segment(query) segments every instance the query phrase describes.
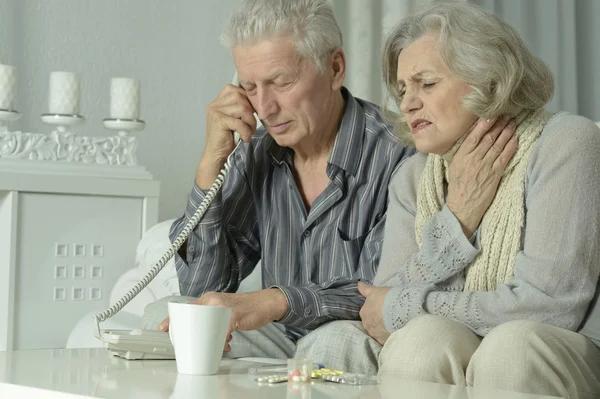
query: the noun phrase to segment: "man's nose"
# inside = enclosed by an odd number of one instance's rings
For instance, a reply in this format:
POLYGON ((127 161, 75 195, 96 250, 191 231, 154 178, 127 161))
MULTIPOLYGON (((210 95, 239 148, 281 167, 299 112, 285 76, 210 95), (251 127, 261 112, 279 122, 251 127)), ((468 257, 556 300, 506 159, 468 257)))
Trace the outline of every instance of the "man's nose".
POLYGON ((258 90, 254 103, 255 110, 260 120, 265 120, 272 116, 278 111, 278 107, 276 99, 274 95, 267 90, 258 90))

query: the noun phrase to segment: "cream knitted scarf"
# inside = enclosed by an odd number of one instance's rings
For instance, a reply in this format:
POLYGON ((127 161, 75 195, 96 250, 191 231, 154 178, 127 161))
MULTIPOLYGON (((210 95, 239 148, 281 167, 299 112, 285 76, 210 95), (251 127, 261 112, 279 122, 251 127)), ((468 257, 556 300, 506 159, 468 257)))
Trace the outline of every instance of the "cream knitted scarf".
MULTIPOLYGON (((522 111, 516 116, 518 143, 518 148, 506 168, 493 201, 483 217, 479 228, 481 251, 468 267, 466 275, 465 291, 483 291, 494 290, 498 284, 506 283, 513 275, 515 257, 521 246, 521 232, 524 221, 524 182, 530 151, 552 114, 541 108, 534 111, 528 110, 522 111)), ((421 179, 417 200, 417 212, 415 224, 417 243, 420 248, 422 241, 422 231, 424 226, 435 214, 441 210, 445 202, 444 182, 449 160, 453 154, 441 156, 429 153, 421 179)))

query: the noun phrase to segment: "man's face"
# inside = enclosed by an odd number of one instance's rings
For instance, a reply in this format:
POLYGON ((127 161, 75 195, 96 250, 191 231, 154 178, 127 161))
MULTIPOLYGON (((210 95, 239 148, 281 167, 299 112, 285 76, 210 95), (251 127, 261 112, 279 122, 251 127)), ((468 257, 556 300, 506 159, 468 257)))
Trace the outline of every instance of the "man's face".
POLYGON ((236 46, 232 51, 241 86, 245 91, 250 102, 268 132, 280 146, 295 147, 308 137, 321 134, 331 126, 331 118, 335 103, 335 95, 342 83, 332 78, 331 59, 325 73, 321 73, 310 59, 304 59, 298 54, 292 41, 285 37, 267 38, 254 44, 236 46))

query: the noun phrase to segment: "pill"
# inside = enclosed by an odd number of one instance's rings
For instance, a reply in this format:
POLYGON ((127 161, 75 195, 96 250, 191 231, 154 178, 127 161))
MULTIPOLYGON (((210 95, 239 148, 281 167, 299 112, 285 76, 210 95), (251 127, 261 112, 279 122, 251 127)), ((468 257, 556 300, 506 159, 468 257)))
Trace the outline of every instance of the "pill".
POLYGON ((292 376, 292 381, 296 382, 300 382, 302 380, 300 376, 292 376))

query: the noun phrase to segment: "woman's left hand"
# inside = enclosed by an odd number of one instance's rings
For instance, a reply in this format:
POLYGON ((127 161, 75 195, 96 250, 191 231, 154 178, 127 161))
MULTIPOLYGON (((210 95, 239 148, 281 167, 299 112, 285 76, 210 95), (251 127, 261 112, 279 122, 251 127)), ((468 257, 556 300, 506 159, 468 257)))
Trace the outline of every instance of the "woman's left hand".
POLYGON ((379 344, 384 345, 390 334, 385 327, 383 319, 383 306, 386 295, 391 288, 392 287, 378 287, 372 286, 363 282, 358 282, 358 290, 366 299, 360 311, 363 326, 369 335, 376 340, 379 344))

